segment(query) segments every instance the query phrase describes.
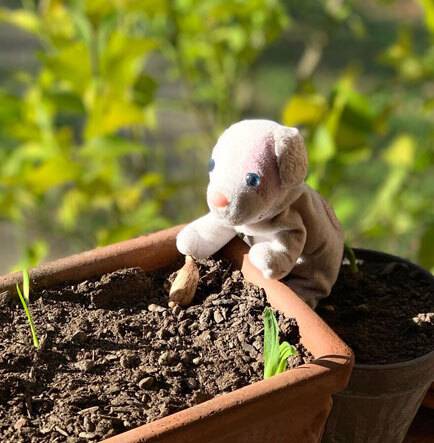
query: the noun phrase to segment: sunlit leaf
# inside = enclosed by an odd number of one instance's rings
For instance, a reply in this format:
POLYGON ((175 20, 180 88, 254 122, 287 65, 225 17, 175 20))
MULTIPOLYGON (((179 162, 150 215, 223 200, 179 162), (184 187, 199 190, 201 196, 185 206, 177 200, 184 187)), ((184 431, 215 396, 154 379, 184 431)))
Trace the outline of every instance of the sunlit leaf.
POLYGON ((84 95, 85 91, 93 77, 92 72, 90 49, 86 46, 84 42, 71 42, 58 51, 54 54, 45 53, 40 55, 42 62, 56 75, 57 79, 67 83, 69 87, 80 95, 84 95))
POLYGON ((80 155, 86 158, 90 161, 98 156, 100 159, 111 160, 133 154, 143 154, 147 152, 147 148, 142 144, 130 140, 126 138, 117 137, 113 136, 114 137, 100 137, 94 138, 81 148, 80 155))
POLYGON ((392 168, 374 197, 372 198, 372 202, 362 218, 361 225, 365 231, 374 228, 376 223, 385 223, 393 217, 394 211, 394 206, 396 203, 396 197, 402 187, 408 172, 405 168, 392 168))
POLYGON ((297 94, 292 96, 284 107, 282 119, 284 124, 288 126, 305 125, 315 124, 319 122, 323 116, 327 108, 327 104, 325 99, 323 96, 315 94, 307 95, 309 94, 297 94))
POLYGON ((50 0, 52 1, 39 2, 38 7, 39 14, 42 20, 41 27, 41 33, 43 29, 43 36, 45 35, 49 36, 50 41, 60 46, 76 37, 76 31, 71 14, 71 8, 67 5, 65 1, 55 0, 50 0))
POLYGON ((87 196, 83 192, 78 189, 72 189, 64 194, 62 201, 57 211, 57 218, 62 225, 64 229, 69 230, 73 230, 76 226, 79 219, 80 213, 89 208, 89 202, 87 196))
POLYGON ((142 197, 143 187, 139 185, 133 185, 129 186, 126 186, 117 191, 114 197, 118 207, 124 212, 134 210, 132 209, 136 208, 142 197))
POLYGON ((278 324, 274 314, 271 308, 267 307, 263 311, 264 331, 264 346, 263 350, 264 366, 264 379, 265 379, 283 372, 286 370, 288 357, 298 354, 295 347, 286 342, 279 343, 279 333, 278 324))
POLYGON ((355 214, 359 208, 359 206, 353 196, 347 195, 343 195, 345 196, 336 197, 333 202, 333 207, 339 221, 344 224, 355 214))
POLYGON ((425 12, 425 21, 428 28, 433 35, 434 37, 434 0, 419 0, 419 1, 423 7, 425 12))
POLYGON ((404 28, 399 31, 398 37, 394 44, 389 47, 382 55, 382 61, 393 65, 397 65, 411 55, 413 43, 412 41, 412 37, 408 30, 404 28))
POLYGON ((407 134, 401 134, 393 140, 384 153, 384 158, 387 163, 392 166, 397 166, 409 168, 413 165, 415 157, 415 143, 414 138, 407 134))
POLYGON ((286 342, 282 342, 279 346, 279 364, 277 369, 277 373, 279 373, 284 372, 287 368, 287 361, 290 356, 292 356, 297 355, 297 351, 295 347, 286 342))
POLYGON ((79 36, 88 44, 92 44, 92 37, 93 39, 92 30, 92 25, 88 18, 82 11, 77 8, 72 8, 70 11, 71 16, 78 32, 79 36))
MULTIPOLYGON (((11 268, 11 272, 15 272, 21 269, 28 269, 36 266, 42 262, 46 257, 48 253, 48 244, 43 240, 37 240, 33 242, 28 244, 22 252, 19 262, 11 268)), ((26 293, 26 289, 29 288, 29 282, 26 282, 25 285, 27 287, 22 289, 25 295, 26 293)), ((27 290, 27 295, 29 292, 27 290)), ((25 282, 25 280, 22 281, 25 282)))
POLYGON ((73 163, 66 158, 59 156, 45 162, 40 166, 34 168, 31 174, 27 178, 27 184, 34 189, 35 192, 42 193, 47 191, 57 186, 65 184, 74 180, 79 172, 80 171, 79 166, 73 163))
POLYGON ((145 114, 143 110, 135 104, 124 99, 120 98, 116 100, 105 95, 98 98, 93 111, 87 123, 86 132, 86 137, 90 139, 112 134, 117 132, 118 130, 136 125, 145 125, 146 121, 145 114))
POLYGON ((372 148, 369 146, 359 145, 358 149, 356 150, 342 151, 340 154, 339 159, 343 164, 350 165, 359 164, 363 162, 368 161, 372 156, 372 148))
POLYGON ((25 299, 28 304, 30 300, 30 280, 28 272, 23 272, 23 294, 25 299))
POLYGON ((279 363, 279 335, 277 322, 271 308, 266 307, 263 314, 264 326, 264 349, 263 353, 264 363, 264 378, 268 378, 275 374, 279 363))
POLYGON ((161 185, 163 181, 163 177, 158 173, 146 173, 140 178, 140 182, 143 187, 152 187, 156 186, 161 185))
POLYGON ((28 10, 21 9, 11 10, 3 8, 0 8, 0 22, 5 22, 18 27, 26 31, 37 35, 40 31, 40 22, 36 14, 28 10))
POLYGON ((418 256, 418 262, 428 270, 434 271, 434 223, 430 223, 425 229, 419 241, 419 248, 417 258, 418 256))
POLYGON ((316 128, 314 133, 312 141, 308 151, 310 160, 313 162, 322 163, 326 162, 333 157, 336 151, 336 147, 333 139, 326 126, 321 125, 316 128))

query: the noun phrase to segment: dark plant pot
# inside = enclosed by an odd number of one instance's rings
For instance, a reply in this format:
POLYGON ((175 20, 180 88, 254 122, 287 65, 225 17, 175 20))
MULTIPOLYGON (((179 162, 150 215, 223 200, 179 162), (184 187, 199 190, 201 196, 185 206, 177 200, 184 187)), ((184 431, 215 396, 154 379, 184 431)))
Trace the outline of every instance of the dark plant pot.
MULTIPOLYGON (((337 393, 333 396, 333 408, 328 420, 323 443, 399 443, 403 441, 410 426, 434 378, 434 351, 418 358, 400 363, 375 365, 365 364, 355 364, 348 386, 344 391, 337 393)), ((405 263, 411 270, 416 270, 434 280, 432 274, 412 263, 396 256, 369 250, 355 249, 356 257, 369 262, 396 262, 405 263)))
POLYGON ((434 382, 430 387, 423 401, 423 406, 433 409, 434 409, 434 382))
MULTIPOLYGON (((108 439, 106 443, 158 442, 208 442, 307 443, 320 441, 331 406, 332 394, 344 389, 348 381, 353 363, 353 353, 318 316, 286 286, 277 281, 265 280, 257 269, 250 264, 246 255, 248 248, 240 239, 234 239, 221 253, 228 258, 240 269, 248 280, 264 288, 271 304, 288 316, 295 317, 298 322, 302 343, 316 358, 312 362, 287 371, 277 376, 253 384, 108 439)), ((32 286, 47 287, 66 281, 79 281, 126 267, 140 266, 146 271, 151 271, 167 266, 180 257, 174 242, 180 226, 168 230, 90 251, 46 264, 32 270, 31 274, 32 286)), ((8 290, 14 291, 15 283, 20 280, 20 274, 15 273, 0 278, 0 292, 8 290)))

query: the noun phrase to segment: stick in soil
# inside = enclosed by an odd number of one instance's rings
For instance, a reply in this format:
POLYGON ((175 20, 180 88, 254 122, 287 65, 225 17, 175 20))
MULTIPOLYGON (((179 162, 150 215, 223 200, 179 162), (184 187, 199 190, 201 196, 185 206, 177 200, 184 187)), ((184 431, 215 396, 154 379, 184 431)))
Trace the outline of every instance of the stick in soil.
POLYGON ((169 296, 170 301, 183 306, 190 305, 195 295, 199 280, 199 270, 192 256, 186 256, 184 266, 179 271, 170 289, 169 296))

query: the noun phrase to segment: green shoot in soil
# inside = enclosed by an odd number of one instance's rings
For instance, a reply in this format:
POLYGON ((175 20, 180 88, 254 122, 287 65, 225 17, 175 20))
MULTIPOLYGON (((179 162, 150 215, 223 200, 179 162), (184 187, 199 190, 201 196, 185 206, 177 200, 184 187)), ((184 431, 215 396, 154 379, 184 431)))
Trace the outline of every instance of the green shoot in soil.
POLYGON ((40 349, 40 346, 36 330, 30 310, 28 304, 29 306, 30 299, 29 301, 30 288, 29 275, 26 269, 22 271, 23 279, 23 293, 22 293, 18 284, 16 284, 16 287, 18 295, 25 312, 31 332, 33 341, 33 344, 36 349, 40 349))
POLYGON ((264 324, 264 380, 285 371, 287 367, 287 360, 289 356, 297 355, 297 351, 295 347, 286 342, 279 343, 279 333, 277 321, 271 308, 266 307, 263 314, 264 324))
POLYGON ((358 267, 357 262, 354 251, 353 250, 348 244, 344 244, 344 253, 345 257, 349 260, 350 264, 350 268, 352 273, 355 274, 359 272, 359 268, 358 267))

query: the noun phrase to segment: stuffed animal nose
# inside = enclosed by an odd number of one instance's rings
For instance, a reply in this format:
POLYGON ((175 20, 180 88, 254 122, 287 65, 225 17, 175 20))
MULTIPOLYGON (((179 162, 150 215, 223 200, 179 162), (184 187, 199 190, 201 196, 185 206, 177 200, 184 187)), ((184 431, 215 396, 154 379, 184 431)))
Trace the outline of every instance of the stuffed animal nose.
POLYGON ((220 208, 227 206, 229 203, 229 201, 222 193, 218 192, 213 192, 211 196, 210 197, 210 202, 213 206, 218 207, 222 207, 220 208))

